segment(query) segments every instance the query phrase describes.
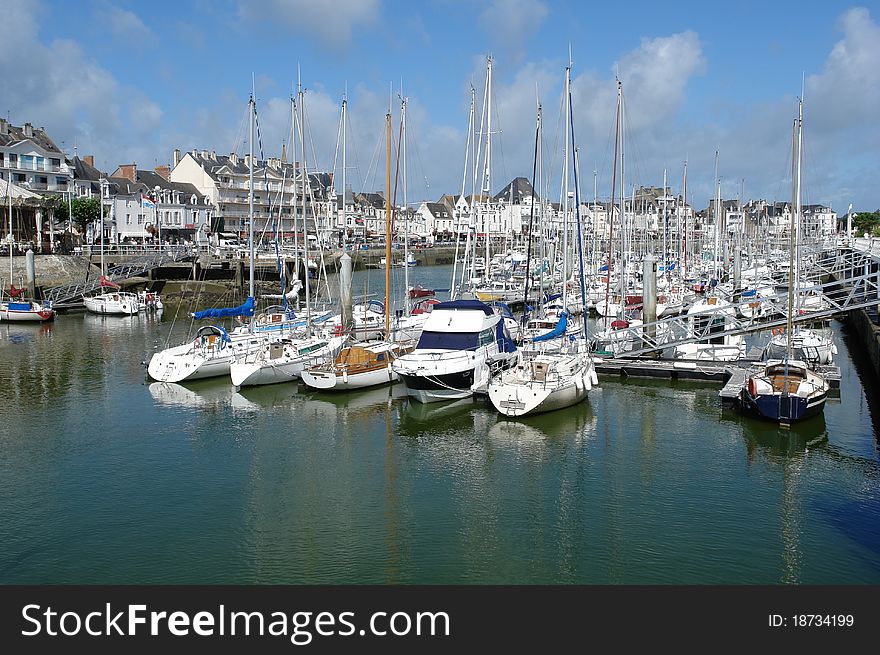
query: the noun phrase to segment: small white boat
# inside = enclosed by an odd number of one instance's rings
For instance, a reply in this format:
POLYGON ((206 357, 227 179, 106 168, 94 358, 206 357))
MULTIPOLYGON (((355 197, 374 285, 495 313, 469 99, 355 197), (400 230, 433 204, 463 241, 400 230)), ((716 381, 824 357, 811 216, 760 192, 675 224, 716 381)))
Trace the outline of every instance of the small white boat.
POLYGON ((284 338, 267 342, 257 349, 248 351, 230 363, 229 372, 233 386, 240 387, 273 384, 292 381, 299 378, 304 369, 317 364, 323 363, 337 355, 346 338, 342 336, 328 337, 318 335, 298 339, 284 338))
POLYGON ((538 352, 520 351, 519 361, 516 366, 502 372, 491 380, 488 386, 488 395, 495 409, 507 417, 518 417, 570 407, 586 398, 589 391, 598 381, 593 361, 587 352, 538 352))
POLYGON ((10 300, 0 302, 0 321, 15 322, 45 322, 54 320, 55 316, 55 312, 50 306, 27 300, 10 300))
POLYGON ((392 366, 393 361, 412 347, 404 347, 397 343, 382 342, 373 343, 356 343, 342 349, 334 360, 304 369, 301 373, 301 379, 309 388, 325 391, 344 391, 371 387, 396 382, 398 377, 392 366))
POLYGON ((181 382, 230 374, 230 364, 235 360, 236 356, 259 348, 268 338, 266 334, 246 333, 231 336, 221 327, 211 325, 201 327, 197 332, 194 341, 168 348, 154 354, 150 360, 148 367, 148 375, 154 380, 161 382, 181 382))
POLYGON ((134 315, 138 313, 139 309, 139 300, 137 295, 133 293, 117 291, 107 293, 103 293, 93 296, 88 296, 83 298, 86 309, 93 313, 108 315, 134 315))

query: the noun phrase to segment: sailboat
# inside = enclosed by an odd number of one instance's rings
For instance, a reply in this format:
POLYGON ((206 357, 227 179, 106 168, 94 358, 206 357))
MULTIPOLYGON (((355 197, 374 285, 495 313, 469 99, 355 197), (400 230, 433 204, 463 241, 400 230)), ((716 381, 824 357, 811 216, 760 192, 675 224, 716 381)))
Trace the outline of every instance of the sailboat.
MULTIPOLYGON (((330 334, 328 330, 316 328, 313 324, 311 313, 310 284, 307 279, 305 286, 305 315, 304 334, 294 332, 283 334, 276 340, 264 340, 259 342, 256 348, 246 349, 236 355, 229 367, 229 374, 233 385, 238 388, 287 382, 297 379, 305 368, 333 357, 338 353, 346 338, 340 333, 330 334)), ((302 157, 303 229, 304 260, 309 261, 306 203, 307 196, 308 174, 305 158, 303 95, 299 90, 300 108, 299 133, 302 157)), ((253 265, 251 271, 251 283, 253 286, 253 265)))
POLYGON ((801 215, 801 178, 803 106, 800 101, 798 118, 794 121, 792 171, 793 193, 790 232, 789 288, 786 334, 786 351, 784 360, 769 360, 761 373, 749 377, 740 395, 741 407, 759 417, 785 425, 820 414, 823 410, 829 387, 828 382, 818 373, 810 369, 805 362, 793 359, 793 344, 794 273, 798 260, 797 226, 801 215))
POLYGON ((237 355, 256 349, 267 340, 267 336, 282 326, 288 326, 286 313, 280 312, 266 315, 265 331, 255 330, 254 309, 254 249, 253 245, 254 187, 253 178, 254 160, 253 156, 255 104, 252 94, 249 101, 250 131, 249 234, 250 257, 249 262, 249 296, 243 304, 237 307, 210 309, 193 313, 192 317, 196 320, 208 318, 247 317, 251 320, 245 330, 236 330, 231 334, 221 327, 212 325, 200 327, 194 340, 159 351, 152 356, 148 365, 148 375, 158 382, 180 382, 229 374, 231 365, 237 355))
POLYGON ((86 308, 89 312, 108 315, 121 315, 128 316, 138 314, 140 307, 140 302, 137 294, 121 291, 120 286, 110 280, 106 276, 104 252, 106 247, 106 240, 104 232, 104 189, 107 181, 102 180, 100 186, 101 191, 100 216, 101 271, 99 293, 91 296, 82 296, 86 308), (108 287, 111 291, 105 291, 108 287))
MULTIPOLYGON (((340 391, 366 388, 396 382, 399 378, 392 366, 393 361, 401 355, 410 351, 413 347, 392 339, 392 325, 390 317, 391 226, 392 222, 391 177, 390 169, 391 155, 391 112, 386 115, 386 232, 385 236, 386 254, 384 259, 385 275, 385 302, 381 303, 384 313, 385 339, 379 342, 359 341, 344 347, 334 359, 302 370, 301 379, 310 388, 327 391, 340 391)), ((357 334, 356 322, 351 328, 357 334)), ((350 299, 350 290, 346 296, 350 299)))
POLYGON ((0 299, 0 321, 15 322, 46 322, 55 319, 55 313, 51 306, 42 304, 33 300, 29 300, 22 298, 25 290, 14 288, 13 258, 13 230, 11 182, 7 181, 6 185, 8 204, 9 232, 7 236, 8 240, 10 275, 9 299, 5 300, 0 299))
MULTIPOLYGON (((496 410, 508 417, 517 417, 569 407, 587 398, 588 392, 598 380, 585 335, 581 333, 580 338, 569 337, 567 330, 569 314, 566 309, 561 315, 554 329, 533 339, 530 347, 525 346, 518 351, 516 366, 501 372, 490 380, 488 386, 489 398, 496 410), (561 342, 551 350, 544 349, 543 344, 561 342)), ((581 295, 586 297, 581 228, 577 158, 573 156, 573 164, 581 295)), ((571 150, 575 154, 574 125, 571 117, 570 64, 566 69, 566 99, 572 139, 571 150)), ((540 106, 535 143, 535 160, 533 168, 533 190, 540 131, 540 106)), ((567 248, 563 255, 568 260, 567 248)), ((567 165, 564 175, 568 176, 567 165)), ((569 155, 566 151, 566 164, 569 155)))

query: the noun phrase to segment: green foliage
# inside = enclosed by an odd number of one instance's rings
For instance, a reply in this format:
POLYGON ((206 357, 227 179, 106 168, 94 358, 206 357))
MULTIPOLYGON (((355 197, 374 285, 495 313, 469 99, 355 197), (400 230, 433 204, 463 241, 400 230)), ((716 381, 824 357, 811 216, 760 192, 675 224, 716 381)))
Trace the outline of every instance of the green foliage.
POLYGON ((79 227, 80 231, 84 233, 89 223, 100 220, 101 210, 99 197, 78 197, 72 200, 71 209, 74 223, 79 227))
POLYGON ((880 210, 873 212, 859 212, 854 214, 853 221, 854 230, 856 234, 860 235, 867 232, 868 233, 880 234, 880 210))

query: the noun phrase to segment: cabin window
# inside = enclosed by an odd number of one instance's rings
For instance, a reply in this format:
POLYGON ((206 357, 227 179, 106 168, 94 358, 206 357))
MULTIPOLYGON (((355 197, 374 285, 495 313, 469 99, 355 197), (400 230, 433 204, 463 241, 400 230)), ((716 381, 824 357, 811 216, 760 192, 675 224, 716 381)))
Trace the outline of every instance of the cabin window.
POLYGON ((380 361, 385 361, 385 353, 378 353, 376 359, 377 361, 382 362, 380 361))
POLYGON ((471 332, 464 333, 450 332, 423 331, 420 337, 417 348, 421 349, 438 350, 471 350, 478 348, 478 334, 471 332))
POLYGON ((485 329, 480 332, 479 337, 479 346, 487 346, 492 344, 495 342, 495 338, 494 329, 490 327, 485 329))

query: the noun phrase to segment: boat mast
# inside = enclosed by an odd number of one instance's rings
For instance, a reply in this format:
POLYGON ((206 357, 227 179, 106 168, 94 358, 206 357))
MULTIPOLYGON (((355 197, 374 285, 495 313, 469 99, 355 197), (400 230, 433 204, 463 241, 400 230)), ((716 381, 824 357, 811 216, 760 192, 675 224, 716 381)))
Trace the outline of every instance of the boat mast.
POLYGON ((404 222, 404 303, 405 312, 409 310, 408 299, 408 295, 410 286, 409 271, 409 254, 408 243, 409 239, 408 228, 407 182, 406 171, 406 109, 407 101, 406 97, 402 97, 401 102, 401 127, 399 148, 402 153, 402 172, 403 194, 404 222))
MULTIPOLYGON (((465 151, 465 159, 463 169, 463 175, 461 189, 461 198, 464 199, 466 190, 466 183, 474 123, 475 99, 475 92, 473 87, 471 87, 471 103, 469 113, 469 119, 467 141, 465 151)), ((453 231, 456 242, 452 276, 451 291, 451 299, 456 299, 459 295, 460 289, 456 282, 459 253, 461 218, 457 212, 453 212, 455 219, 455 223, 453 231)), ((461 269, 462 280, 460 286, 464 285, 464 275, 467 268, 466 264, 470 248, 471 238, 470 229, 468 226, 465 249, 464 258, 461 269)))
POLYGON ((13 230, 12 207, 11 184, 12 177, 11 172, 11 168, 7 167, 7 182, 6 186, 8 203, 8 222, 9 226, 8 239, 9 254, 10 276, 10 301, 12 298, 11 292, 12 292, 14 274, 13 261, 13 230))
MULTIPOLYGON (((254 234, 254 168, 255 164, 254 157, 255 113, 255 103, 254 90, 253 87, 249 102, 249 297, 255 300, 255 287, 254 283, 255 265, 255 251, 253 238, 254 234)), ((250 319, 250 331, 254 332, 255 317, 255 313, 252 313, 250 319)))
POLYGON ((308 176, 306 162, 306 153, 304 135, 305 110, 304 105, 304 93, 302 89, 301 80, 298 79, 299 117, 299 131, 301 154, 302 204, 303 236, 305 288, 306 318, 306 336, 311 337, 311 319, 309 267, 309 255, 307 221, 306 207, 308 176))
POLYGON ((528 306, 529 284, 531 273, 531 262, 532 238, 534 222, 535 206, 535 188, 537 168, 539 139, 541 124, 541 106, 538 102, 535 137, 535 145, 533 165, 532 186, 530 213, 528 230, 527 234, 526 271, 524 289, 523 317, 522 320, 523 327, 527 324, 528 314, 528 306))
MULTIPOLYGON (((297 160, 297 103, 295 95, 291 94, 291 152, 294 164, 292 208, 294 249, 294 271, 295 279, 298 279, 300 255, 299 248, 297 210, 296 183, 296 176, 295 163, 297 160)), ((298 309, 299 303, 299 298, 297 294, 296 304, 298 309)), ((308 279, 306 270, 306 284, 308 279)), ((344 163, 343 165, 343 177, 344 175, 344 163)))
POLYGON ((568 234, 569 230, 568 221, 569 174, 570 134, 568 127, 570 123, 570 80, 571 60, 565 70, 565 137, 563 171, 563 195, 561 206, 563 213, 562 227, 563 231, 563 245, 562 250, 563 272, 562 302, 563 308, 567 308, 568 304, 568 292, 567 294, 569 276, 568 255, 568 234))
MULTIPOLYGON (((582 305, 584 308, 584 319, 586 318, 586 301, 585 278, 583 254, 583 241, 582 237, 579 194, 579 154, 575 144, 575 131, 573 119, 572 100, 569 87, 568 101, 570 121, 571 141, 573 152, 573 176, 575 199, 575 211, 577 230, 579 268, 580 272, 580 287, 582 299, 582 305)), ((583 328, 582 333, 585 343, 588 339, 587 330, 587 321, 583 319, 583 328)))
POLYGON ((389 295, 390 283, 391 251, 391 222, 392 218, 391 199, 391 108, 389 102, 389 107, 386 117, 386 216, 385 243, 385 301, 384 305, 385 315, 386 341, 390 340, 390 299, 389 295))
POLYGON ((715 209, 714 232, 714 252, 713 256, 714 262, 714 278, 717 284, 719 281, 719 259, 718 257, 720 233, 720 183, 718 175, 718 167, 719 151, 716 149, 715 156, 715 209))
POLYGON ((683 278, 687 280, 688 266, 688 246, 687 242, 688 226, 687 199, 687 159, 684 163, 683 186, 683 205, 682 210, 684 214, 684 228, 683 233, 684 243, 683 247, 684 253, 683 278))
POLYGON ((491 113, 492 109, 491 105, 492 95, 492 57, 489 55, 487 66, 487 123, 485 168, 484 187, 480 195, 485 194, 488 199, 486 205, 488 210, 484 212, 485 246, 485 259, 484 280, 488 280, 490 267, 490 213, 494 211, 494 207, 491 197, 491 140, 492 130, 491 113))
POLYGON ((607 260, 605 302, 605 328, 608 328, 608 319, 610 312, 609 301, 610 303, 610 289, 612 270, 613 240, 613 224, 617 173, 620 120, 621 84, 619 78, 617 81, 617 104, 615 126, 615 135, 613 165, 611 193, 611 201, 608 220, 609 224, 608 249, 607 260))
MULTIPOLYGON (((346 215, 347 211, 346 198, 346 146, 345 142, 346 136, 346 119, 347 99, 344 93, 342 103, 342 218, 341 222, 342 226, 343 234, 347 234, 347 224, 346 215)), ((338 212, 338 204, 337 206, 337 214, 338 212)))

